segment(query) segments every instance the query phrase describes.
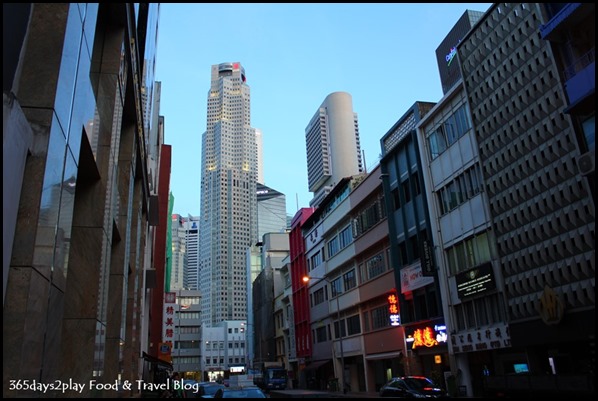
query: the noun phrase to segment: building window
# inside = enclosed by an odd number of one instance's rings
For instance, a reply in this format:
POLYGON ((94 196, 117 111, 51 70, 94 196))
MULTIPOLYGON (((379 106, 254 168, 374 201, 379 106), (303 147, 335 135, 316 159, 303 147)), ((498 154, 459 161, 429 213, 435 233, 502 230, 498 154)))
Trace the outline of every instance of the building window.
POLYGON ((380 307, 376 308, 371 311, 371 322, 373 330, 384 328, 389 326, 390 322, 390 317, 388 307, 389 306, 385 305, 380 307))
POLYGON ((353 335, 362 333, 361 332, 360 322, 360 318, 359 314, 346 318, 347 324, 347 329, 348 335, 353 335))

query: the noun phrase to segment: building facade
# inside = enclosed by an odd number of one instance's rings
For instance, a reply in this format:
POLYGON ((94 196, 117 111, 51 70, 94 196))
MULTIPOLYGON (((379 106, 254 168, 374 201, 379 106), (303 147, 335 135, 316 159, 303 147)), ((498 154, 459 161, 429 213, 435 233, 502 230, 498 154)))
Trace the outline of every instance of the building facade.
POLYGON ((442 308, 439 278, 433 252, 434 247, 432 226, 430 221, 424 177, 423 163, 419 153, 420 145, 416 132, 416 126, 433 107, 435 103, 425 102, 416 102, 394 125, 381 139, 382 156, 381 163, 381 177, 384 184, 384 197, 388 218, 388 228, 390 243, 390 262, 394 269, 396 288, 400 313, 400 324, 404 330, 405 344, 405 373, 432 377, 439 382, 443 382, 445 371, 450 371, 448 352, 446 323, 442 308))
MULTIPOLYGON (((500 269, 504 277, 510 340, 512 347, 512 357, 495 360, 492 368, 497 379, 486 381, 489 390, 506 385, 500 378, 524 370, 530 375, 526 391, 542 392, 547 373, 553 387, 550 394, 577 390, 563 382, 564 377, 578 377, 578 391, 592 392, 594 365, 592 358, 595 328, 595 207, 589 182, 580 171, 577 161, 587 148, 580 146, 574 120, 569 112, 568 94, 563 88, 574 89, 562 75, 549 41, 542 39, 542 27, 551 21, 541 3, 500 3, 492 6, 478 23, 461 42, 457 49, 480 156, 483 179, 489 202, 492 227, 495 236, 500 269)), ((590 32, 572 33, 571 45, 579 40, 593 53, 593 47, 582 40, 590 32)), ((515 385, 506 381, 507 391, 515 391, 515 385)), ((593 119, 589 125, 593 133, 593 119)))
MULTIPOLYGON (((65 3, 61 4, 17 3, 3 6, 5 30, 13 33, 5 60, 3 87, 4 145, 4 219, 3 394, 8 397, 31 397, 31 392, 9 390, 10 380, 36 380, 43 383, 62 382, 88 383, 93 379, 99 382, 114 382, 120 378, 133 381, 143 378, 142 352, 152 349, 148 334, 149 321, 143 318, 141 305, 146 305, 151 294, 146 272, 159 268, 152 263, 152 248, 167 245, 156 236, 159 213, 153 207, 155 197, 168 197, 169 167, 169 147, 163 144, 163 133, 149 112, 154 106, 154 70, 159 4, 124 3, 106 4, 65 3), (166 188, 166 194, 150 184, 150 169, 156 174, 158 163, 164 173, 151 175, 166 188)), ((85 385, 82 391, 66 391, 63 396, 89 397, 103 395, 103 391, 85 385)))
POLYGON ((250 100, 250 88, 246 82, 245 69, 237 62, 213 65, 211 71, 211 85, 208 95, 207 127, 202 139, 202 154, 200 224, 201 237, 200 250, 200 288, 202 292, 202 324, 214 325, 221 321, 245 320, 247 315, 246 294, 246 281, 247 273, 246 250, 257 242, 257 149, 256 130, 251 127, 250 100))
POLYGON ((262 241, 265 234, 270 233, 282 233, 287 231, 286 200, 285 195, 263 184, 257 183, 258 233, 258 241, 262 241))
POLYGON ((185 289, 194 290, 199 290, 199 257, 200 235, 199 228, 200 220, 199 216, 188 216, 184 223, 186 247, 185 251, 184 268, 184 274, 183 281, 185 289))
POLYGON ((308 177, 308 187, 310 192, 314 193, 314 197, 310 202, 310 207, 317 207, 321 201, 342 178, 358 174, 364 171, 361 152, 357 114, 353 112, 351 94, 344 92, 334 92, 327 96, 312 118, 305 130, 308 177))

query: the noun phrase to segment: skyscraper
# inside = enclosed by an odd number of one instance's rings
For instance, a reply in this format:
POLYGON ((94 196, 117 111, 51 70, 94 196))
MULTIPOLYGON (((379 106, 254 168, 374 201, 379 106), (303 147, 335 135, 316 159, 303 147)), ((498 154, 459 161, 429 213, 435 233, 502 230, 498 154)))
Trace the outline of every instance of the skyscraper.
POLYGON ((257 183, 257 190, 258 224, 258 241, 262 241, 265 234, 270 233, 278 233, 285 232, 287 228, 286 203, 286 199, 285 195, 263 184, 257 183))
POLYGON ((172 214, 172 221, 171 231, 172 241, 172 258, 169 290, 173 292, 184 289, 187 290, 199 290, 198 279, 199 262, 198 258, 199 242, 199 217, 188 215, 186 218, 179 214, 172 214))
POLYGON ((185 233, 185 240, 186 246, 185 250, 184 271, 184 278, 183 280, 185 289, 195 290, 199 290, 199 257, 198 253, 199 249, 199 216, 194 216, 188 215, 188 216, 184 223, 185 233))
POLYGON ((250 88, 246 82, 245 69, 237 62, 213 65, 211 71, 211 85, 208 95, 207 126, 202 139, 200 230, 202 234, 200 242, 200 289, 202 293, 202 324, 210 326, 225 320, 244 320, 246 316, 246 249, 257 242, 257 192, 258 150, 256 130, 250 126, 250 88))
POLYGON ((309 191, 315 194, 310 203, 310 207, 316 207, 335 185, 343 178, 358 174, 364 171, 361 154, 357 114, 353 112, 351 94, 344 92, 334 92, 327 96, 312 118, 305 130, 309 191))

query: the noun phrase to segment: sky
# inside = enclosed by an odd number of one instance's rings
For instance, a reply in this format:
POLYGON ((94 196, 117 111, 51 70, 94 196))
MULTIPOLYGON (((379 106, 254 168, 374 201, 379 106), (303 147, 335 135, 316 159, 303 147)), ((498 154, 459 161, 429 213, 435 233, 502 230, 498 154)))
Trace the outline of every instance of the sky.
POLYGON ((467 9, 486 12, 492 3, 353 3, 329 4, 307 3, 253 4, 215 3, 161 3, 156 62, 156 79, 162 86, 160 112, 165 121, 165 143, 172 146, 171 191, 174 197, 173 213, 196 216, 200 215, 201 138, 206 129, 207 95, 210 87, 211 65, 239 61, 244 68, 251 93, 251 126, 262 130, 264 184, 286 195, 287 214, 294 215, 299 208, 308 207, 313 195, 308 189, 305 141, 305 128, 329 93, 340 91, 351 93, 354 112, 358 114, 361 148, 365 156, 365 166, 369 172, 378 164, 381 151, 380 140, 416 101, 436 102, 443 98, 435 52, 445 37, 467 9))

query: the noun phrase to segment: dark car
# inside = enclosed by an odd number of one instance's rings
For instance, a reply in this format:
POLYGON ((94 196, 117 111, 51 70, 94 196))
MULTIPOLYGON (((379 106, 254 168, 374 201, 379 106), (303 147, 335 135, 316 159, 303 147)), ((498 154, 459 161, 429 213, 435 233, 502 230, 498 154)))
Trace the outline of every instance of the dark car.
POLYGON ((415 398, 449 398, 448 393, 437 385, 430 379, 422 376, 407 376, 403 377, 397 377, 393 378, 380 389, 380 397, 386 397, 415 398))
POLYGON ((205 383, 200 383, 198 391, 197 397, 202 398, 214 398, 215 393, 220 389, 225 387, 224 385, 216 382, 203 382, 205 383))
POLYGON ((226 388, 219 389, 214 396, 214 398, 267 398, 263 391, 257 387, 246 387, 238 388, 224 387, 226 388))

